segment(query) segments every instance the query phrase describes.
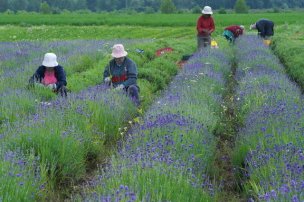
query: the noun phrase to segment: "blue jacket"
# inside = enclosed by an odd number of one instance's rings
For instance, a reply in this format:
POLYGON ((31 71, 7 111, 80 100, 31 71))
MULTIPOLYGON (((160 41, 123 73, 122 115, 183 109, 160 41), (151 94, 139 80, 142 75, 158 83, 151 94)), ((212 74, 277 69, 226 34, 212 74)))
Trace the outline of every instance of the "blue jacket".
POLYGON ((131 85, 137 85, 137 74, 138 76, 137 68, 136 64, 130 59, 127 57, 125 57, 123 64, 119 66, 119 65, 116 64, 115 59, 112 59, 109 63, 105 68, 104 73, 104 79, 107 77, 111 77, 111 80, 114 87, 115 87, 120 84, 122 84, 127 88, 131 85))
POLYGON ((266 19, 262 19, 257 22, 256 23, 256 28, 258 31, 260 36, 264 38, 266 36, 273 36, 274 34, 274 23, 271 21, 266 19))
MULTIPOLYGON (((64 85, 65 86, 67 85, 66 76, 65 72, 62 66, 58 65, 59 66, 54 67, 55 73, 55 77, 57 78, 56 87, 57 85, 57 90, 62 86, 64 85)), ((45 74, 46 67, 42 65, 41 67, 40 65, 33 76, 34 77, 39 81, 41 82, 41 81, 44 77, 44 72, 45 74)))

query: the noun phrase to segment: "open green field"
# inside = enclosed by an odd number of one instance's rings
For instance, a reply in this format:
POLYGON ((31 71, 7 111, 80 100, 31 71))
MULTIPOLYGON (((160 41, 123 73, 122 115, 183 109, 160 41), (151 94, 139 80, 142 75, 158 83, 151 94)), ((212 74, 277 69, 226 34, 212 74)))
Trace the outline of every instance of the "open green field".
MULTIPOLYGON (((275 148, 267 148, 269 135, 274 139, 273 144, 293 143, 296 151, 303 151, 303 137, 298 137, 304 118, 301 101, 304 87, 304 21, 302 12, 215 15, 216 30, 212 36, 218 43, 219 49, 196 53, 196 20, 200 14, 74 14, 45 15, 37 14, 18 14, 14 15, 0 14, 0 96, 0 181, 8 181, 0 186, 0 201, 69 201, 94 200, 115 193, 126 201, 175 201, 179 199, 195 201, 243 201, 251 198, 263 201, 275 189, 278 197, 279 189, 273 183, 265 188, 260 178, 268 180, 275 173, 275 182, 280 180, 280 174, 274 172, 275 160, 256 170, 250 170, 253 176, 239 183, 241 172, 233 174, 231 170, 245 170, 245 156, 251 151, 256 151, 257 144, 267 151, 275 148), (126 97, 121 98, 119 92, 109 91, 102 86, 102 72, 110 58, 111 46, 115 43, 124 43, 130 57, 138 64, 138 83, 141 89, 142 108, 136 109, 126 97), (28 90, 25 86, 29 77, 40 64, 44 53, 53 50, 58 56, 59 63, 65 67, 70 95, 67 100, 59 98, 54 94, 40 89, 28 90), (249 25, 261 18, 268 18, 275 22, 275 35, 269 49, 254 40, 255 31, 249 31, 249 25), (233 47, 222 37, 224 27, 232 24, 243 24, 247 29, 245 38, 233 47), (286 116, 289 120, 275 117, 255 117, 256 128, 246 122, 246 118, 256 114, 272 111, 267 109, 275 106, 276 101, 280 107, 273 112, 281 112, 290 107, 295 114, 286 116), (196 54, 189 62, 187 68, 181 70, 177 63, 183 55, 196 54), (164 47, 173 47, 173 52, 157 57, 154 51, 164 47), (252 136, 241 138, 237 135, 238 127, 244 127, 252 136), (117 153, 117 141, 127 146, 124 152, 117 153), (96 185, 92 187, 82 186, 93 178, 96 185), (236 168, 232 169, 231 161, 233 148, 236 168), (236 185, 222 185, 222 181, 230 181, 236 185), (260 72, 256 78, 251 76, 255 69, 260 72), (257 111, 269 102, 264 111, 257 111), (111 160, 113 168, 106 169, 111 160), (98 170, 96 164, 106 166, 98 170), (276 60, 274 53, 279 57, 280 61, 276 60), (238 148, 233 146, 238 140, 238 148), (290 131, 287 125, 294 126, 290 131), (272 88, 264 90, 265 85, 272 88), (50 101, 51 106, 44 105, 50 101), (283 131, 291 132, 282 135, 283 131), (234 78, 235 74, 242 78, 234 78), (133 192, 137 194, 134 200, 133 192)), ((295 195, 283 195, 289 199, 295 196, 303 200, 303 193, 294 191, 295 195)), ((293 186, 289 180, 286 186, 294 189, 300 182, 293 186)), ((303 153, 297 153, 299 160, 303 153)))
MULTIPOLYGON (((127 38, 150 38, 183 37, 194 38, 196 32, 195 27, 198 14, 137 14, 133 15, 123 14, 62 14, 58 15, 26 14, 20 14, 8 15, 0 14, 0 41, 36 40, 96 39, 127 38)), ((273 13, 239 14, 215 14, 214 17, 216 25, 215 37, 221 34, 224 27, 233 24, 243 24, 249 30, 249 25, 261 18, 266 18, 274 20, 276 27, 294 25, 300 25, 304 23, 302 18, 303 12, 297 12, 293 13, 273 13)))
MULTIPOLYGON (((153 27, 168 26, 174 27, 179 26, 185 27, 186 26, 195 26, 197 18, 201 14, 133 14, 113 13, 93 14, 95 13, 87 14, 76 14, 70 13, 68 14, 49 15, 41 14, 0 14, 0 24, 3 25, 8 25, 7 24, 24 26, 35 25, 76 25, 80 26, 87 25, 132 25, 153 27)), ((262 13, 240 14, 214 14, 214 18, 216 22, 216 25, 220 27, 232 24, 241 24, 248 25, 261 18, 273 19, 277 25, 288 23, 289 24, 301 23, 303 12, 290 12, 286 13, 262 13)))

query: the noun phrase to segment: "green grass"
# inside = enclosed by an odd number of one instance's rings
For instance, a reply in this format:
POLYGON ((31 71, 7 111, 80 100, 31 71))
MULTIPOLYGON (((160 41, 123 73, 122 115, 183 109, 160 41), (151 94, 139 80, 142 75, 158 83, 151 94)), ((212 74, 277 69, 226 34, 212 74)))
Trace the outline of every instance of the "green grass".
MULTIPOLYGON (((187 36, 194 39, 196 32, 195 27, 199 14, 136 14, 132 15, 124 14, 112 14, 108 13, 104 14, 71 14, 50 15, 34 14, 13 14, 15 15, 0 14, 0 24, 5 25, 0 27, 0 41, 38 40, 54 40, 77 39, 102 39, 125 38, 168 38, 173 37, 178 38, 187 36)), ((249 31, 249 25, 261 18, 267 18, 273 20, 276 26, 296 24, 303 24, 302 12, 292 12, 290 13, 262 13, 240 14, 215 14, 214 17, 216 28, 214 36, 221 35, 224 27, 233 24, 243 24, 249 31)))
POLYGON ((303 92, 304 88, 304 68, 303 70, 304 62, 304 37, 303 25, 285 25, 278 28, 279 34, 274 37, 274 43, 271 45, 274 51, 279 57, 282 62, 286 67, 286 70, 290 77, 299 84, 303 92))
MULTIPOLYGON (((183 26, 195 26, 196 21, 200 14, 136 14, 112 13, 105 13, 99 14, 95 13, 87 14, 79 14, 75 13, 50 15, 42 14, 26 14, 0 14, 0 24, 4 25, 11 24, 23 26, 38 25, 75 25, 79 26, 88 25, 108 25, 112 26, 121 25, 132 25, 152 27, 173 26, 171 27, 183 26)), ((232 24, 241 24, 248 25, 261 18, 266 18, 273 19, 277 24, 292 23, 296 23, 303 21, 301 17, 303 12, 290 12, 288 13, 261 13, 239 14, 214 14, 215 21, 221 26, 232 24)))
POLYGON ((23 27, 12 25, 0 26, 0 41, 40 40, 44 40, 48 41, 53 40, 89 39, 105 40, 106 39, 132 39, 147 38, 151 39, 168 38, 174 37, 178 38, 187 36, 192 38, 195 34, 195 29, 192 27, 151 27, 130 25, 112 26, 105 25, 99 26, 76 26, 66 25, 58 26, 54 25, 46 26, 37 26, 23 27))

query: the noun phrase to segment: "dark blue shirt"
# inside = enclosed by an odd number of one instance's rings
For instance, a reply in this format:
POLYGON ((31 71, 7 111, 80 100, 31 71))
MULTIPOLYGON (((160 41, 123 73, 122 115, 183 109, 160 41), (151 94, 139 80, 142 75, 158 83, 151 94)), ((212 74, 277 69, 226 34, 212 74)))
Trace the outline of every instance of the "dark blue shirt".
MULTIPOLYGON (((57 78, 56 87, 57 85, 57 90, 62 86, 64 85, 65 86, 67 85, 66 76, 65 72, 62 66, 59 65, 55 67, 54 66, 55 76, 57 78)), ((44 75, 46 68, 46 67, 42 65, 43 66, 39 66, 34 75, 40 82, 44 77, 44 75)))
POLYGON ((256 23, 256 28, 258 31, 260 36, 264 38, 264 37, 269 36, 273 36, 274 34, 274 23, 271 21, 266 19, 262 19, 257 22, 256 23))
POLYGON ((131 85, 136 85, 137 83, 137 67, 135 63, 130 59, 127 57, 126 56, 122 64, 120 65, 118 65, 113 58, 105 68, 104 73, 104 79, 107 77, 112 77, 110 78, 117 77, 121 77, 124 75, 126 76, 126 80, 122 81, 113 82, 113 79, 112 82, 114 87, 115 87, 120 84, 122 84, 126 87, 128 87, 131 85))

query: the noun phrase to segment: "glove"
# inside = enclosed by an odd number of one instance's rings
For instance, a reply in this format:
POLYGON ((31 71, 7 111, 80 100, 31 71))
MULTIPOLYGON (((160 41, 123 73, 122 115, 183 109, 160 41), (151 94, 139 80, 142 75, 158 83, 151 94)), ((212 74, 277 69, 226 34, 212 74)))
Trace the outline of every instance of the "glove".
POLYGON ((47 85, 48 88, 52 90, 56 90, 56 86, 57 87, 55 83, 53 84, 51 84, 47 85))
POLYGON ((105 84, 109 85, 111 81, 111 78, 110 77, 106 77, 104 80, 105 84))
POLYGON ((120 84, 114 89, 121 90, 125 88, 126 87, 122 84, 120 84))

